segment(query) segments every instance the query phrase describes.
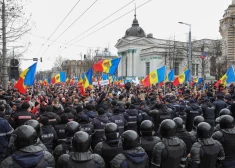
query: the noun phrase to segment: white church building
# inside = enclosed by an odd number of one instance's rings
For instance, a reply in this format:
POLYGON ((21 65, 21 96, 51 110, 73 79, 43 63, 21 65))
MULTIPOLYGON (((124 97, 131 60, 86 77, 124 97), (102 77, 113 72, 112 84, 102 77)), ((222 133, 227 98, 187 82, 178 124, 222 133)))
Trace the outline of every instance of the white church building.
MULTIPOLYGON (((188 43, 171 40, 167 40, 154 38, 152 34, 148 34, 146 35, 144 30, 140 27, 137 19, 135 15, 132 25, 127 31, 126 29, 125 36, 118 40, 117 44, 115 46, 118 50, 118 56, 122 58, 118 68, 118 76, 135 77, 142 77, 148 75, 152 71, 157 69, 164 65, 167 65, 168 72, 174 68, 175 70, 175 75, 178 75, 184 71, 188 66, 188 43)), ((204 77, 211 78, 213 79, 213 74, 210 73, 211 69, 211 58, 213 58, 212 45, 216 40, 203 39, 201 40, 193 41, 192 62, 192 77, 202 77, 202 68, 204 65, 204 77), (208 51, 208 57, 203 64, 200 58, 202 51, 208 51)))

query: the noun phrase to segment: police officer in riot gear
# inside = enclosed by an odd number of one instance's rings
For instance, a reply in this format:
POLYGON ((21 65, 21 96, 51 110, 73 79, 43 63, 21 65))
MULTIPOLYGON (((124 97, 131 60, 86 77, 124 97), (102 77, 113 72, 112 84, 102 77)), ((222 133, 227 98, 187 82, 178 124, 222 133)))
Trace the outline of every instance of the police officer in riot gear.
POLYGON ((229 109, 225 108, 221 110, 219 114, 220 116, 216 118, 215 122, 216 126, 215 125, 214 132, 221 130, 220 129, 220 121, 222 116, 227 115, 231 115, 231 113, 229 109))
POLYGON ((222 168, 222 164, 224 159, 224 151, 222 146, 220 142, 211 138, 211 127, 208 123, 204 122, 201 122, 197 127, 198 142, 194 143, 191 150, 190 154, 189 168, 197 168, 201 167, 204 168, 222 168))
POLYGON ((222 130, 215 132, 212 136, 212 138, 219 141, 223 146, 225 154, 225 159, 223 164, 223 168, 235 168, 235 140, 234 142, 235 137, 234 120, 235 119, 231 116, 229 115, 225 115, 221 117, 220 124, 220 129, 222 130))
POLYGON ((38 137, 36 132, 34 128, 28 125, 23 125, 19 127, 12 133, 12 137, 14 138, 14 145, 17 150, 14 154, 8 157, 2 162, 0 167, 2 168, 17 167, 23 167, 21 168, 28 167, 53 167, 55 166, 55 162, 53 157, 49 152, 45 151, 40 147, 36 145, 38 137))
POLYGON ((36 120, 29 120, 25 122, 25 125, 27 125, 31 126, 36 130, 38 137, 36 145, 40 146, 43 150, 47 151, 47 150, 46 146, 42 143, 39 137, 41 133, 40 126, 39 122, 36 120))
POLYGON ((162 137, 162 141, 156 144, 153 150, 152 159, 152 167, 157 168, 181 168, 185 167, 186 163, 186 159, 187 155, 186 150, 186 146, 184 142, 176 136, 176 125, 174 121, 169 119, 166 119, 161 123, 160 128, 160 133, 162 137))
POLYGON ((193 144, 194 143, 193 138, 189 132, 184 128, 184 124, 183 124, 184 122, 182 118, 178 117, 174 118, 173 120, 176 124, 176 137, 177 137, 184 141, 185 144, 187 149, 187 154, 190 153, 191 148, 193 144))
POLYGON ((127 168, 125 167, 132 168, 148 168, 148 163, 149 163, 148 159, 148 155, 147 155, 142 147, 139 147, 139 138, 138 134, 134 131, 132 130, 128 130, 123 133, 121 137, 121 140, 120 145, 121 143, 124 151, 116 156, 111 162, 111 168, 127 168))
POLYGON ((140 144, 143 149, 144 149, 147 154, 149 158, 149 165, 151 165, 151 161, 153 149, 156 144, 162 140, 158 137, 157 136, 153 136, 154 134, 154 126, 152 122, 153 121, 147 120, 146 120, 142 122, 140 126, 140 133, 141 135, 140 140, 140 144))
POLYGON ((117 108, 116 107, 113 111, 113 116, 110 117, 110 122, 114 122, 113 123, 117 124, 117 125, 119 129, 119 131, 120 137, 124 131, 126 126, 127 126, 127 122, 125 118, 124 117, 120 115, 120 110, 117 108))
POLYGON ((215 125, 215 109, 214 105, 210 102, 208 98, 207 98, 203 100, 205 101, 204 102, 201 108, 202 109, 202 113, 205 120, 205 122, 209 123, 210 124, 212 128, 211 127, 212 131, 215 125))
POLYGON ((117 155, 123 151, 121 146, 119 144, 119 130, 117 124, 113 123, 108 123, 105 127, 105 134, 106 140, 97 144, 94 150, 94 154, 95 153, 99 154, 103 158, 105 162, 106 168, 111 166, 110 163, 111 160, 117 155))
POLYGON ((83 131, 78 131, 80 132, 75 133, 72 140, 72 146, 74 150, 74 152, 72 152, 69 154, 63 154, 63 155, 59 157, 56 168, 75 168, 79 167, 84 168, 84 167, 89 168, 105 168, 105 163, 102 157, 97 154, 92 154, 90 151, 91 144, 91 140, 90 135, 83 131))
POLYGON ((194 142, 198 141, 197 140, 197 132, 196 128, 197 130, 197 125, 202 122, 204 122, 204 118, 202 116, 198 116, 194 118, 193 123, 193 130, 190 132, 189 132, 192 137, 194 142))
POLYGON ((85 115, 87 114, 81 113, 79 116, 79 123, 81 127, 81 131, 87 132, 90 136, 91 135, 94 133, 94 125, 91 123, 90 122, 89 116, 85 115))
POLYGON ((65 129, 65 133, 67 137, 68 138, 58 140, 58 144, 59 143, 61 144, 57 146, 56 147, 54 150, 53 155, 56 161, 62 154, 70 153, 73 150, 71 144, 72 138, 76 132, 78 132, 80 130, 80 126, 77 122, 73 121, 67 123, 65 129))

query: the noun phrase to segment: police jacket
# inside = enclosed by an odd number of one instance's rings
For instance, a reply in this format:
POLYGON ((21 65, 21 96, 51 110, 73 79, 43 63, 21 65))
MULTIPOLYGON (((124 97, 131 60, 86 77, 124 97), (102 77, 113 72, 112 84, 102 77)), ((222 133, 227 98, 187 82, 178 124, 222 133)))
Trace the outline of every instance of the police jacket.
POLYGON ((148 156, 145 152, 143 148, 139 147, 136 147, 136 148, 128 150, 126 150, 116 156, 111 162, 111 168, 127 168, 125 167, 132 168, 148 168, 149 166, 149 160, 148 156))
POLYGON ((21 111, 15 114, 14 116, 15 117, 11 119, 14 121, 15 127, 16 128, 20 126, 25 124, 26 121, 33 119, 35 119, 35 118, 34 114, 31 113, 26 110, 22 110, 24 111, 21 111))
POLYGON ((188 131, 185 131, 187 130, 183 128, 181 129, 177 129, 176 132, 176 137, 180 138, 179 139, 183 140, 186 146, 187 150, 187 154, 190 153, 191 148, 194 142, 196 142, 188 131))
POLYGON ((51 167, 55 167, 55 161, 53 157, 49 152, 45 151, 40 147, 35 145, 31 145, 21 149, 12 155, 8 157, 2 162, 0 167, 3 168, 15 168, 36 167, 34 168, 41 167, 39 168, 43 167, 47 168, 51 167))
POLYGON ((75 168, 79 167, 84 168, 105 168, 105 163, 102 157, 96 154, 92 154, 89 150, 88 152, 79 153, 77 152, 73 152, 69 154, 64 154, 61 156, 59 158, 56 165, 56 168, 75 168))
POLYGON ((185 110, 187 114, 186 125, 186 129, 187 131, 191 131, 193 127, 193 121, 195 117, 201 115, 202 111, 201 113, 201 109, 199 105, 195 103, 191 104, 190 105, 190 106, 185 110))
POLYGON ((59 140, 60 139, 65 139, 67 137, 65 133, 65 130, 66 124, 56 124, 54 127, 55 130, 57 134, 59 140))
POLYGON ((234 138, 235 140, 235 130, 233 129, 222 129, 219 131, 215 132, 212 136, 212 138, 219 141, 223 146, 225 154, 225 161, 234 161, 235 159, 235 143, 234 138))
POLYGON ((203 104, 201 108, 202 109, 202 113, 205 120, 215 120, 215 108, 213 104, 211 103, 205 103, 207 104, 203 104))
POLYGON ((124 131, 124 130, 128 123, 127 122, 125 118, 119 114, 112 114, 114 115, 110 117, 110 122, 112 122, 116 124, 117 124, 117 125, 119 129, 119 131, 120 137, 124 131))
POLYGON ((83 122, 79 122, 79 123, 81 127, 81 131, 87 132, 90 136, 91 135, 94 133, 94 125, 91 123, 85 122, 81 121, 83 122))
POLYGON ((106 167, 107 168, 111 166, 110 163, 114 158, 116 155, 120 154, 123 150, 121 146, 119 146, 119 139, 115 139, 117 140, 108 140, 101 142, 97 144, 94 150, 94 153, 98 154, 104 159, 106 167))
POLYGON ((214 100, 213 104, 215 107, 215 118, 219 117, 219 114, 221 110, 222 109, 227 107, 227 105, 223 100, 219 99, 215 101, 214 100))
POLYGON ((53 152, 53 155, 56 161, 57 161, 58 158, 63 154, 68 154, 73 151, 72 144, 71 145, 72 139, 72 137, 69 137, 65 139, 61 139, 57 141, 60 141, 60 145, 56 146, 53 152))
POLYGON ((138 127, 137 122, 139 122, 139 120, 141 120, 139 117, 138 111, 135 109, 128 109, 124 114, 124 118, 125 118, 128 124, 125 129, 128 130, 132 130, 137 132, 138 127))
POLYGON ((212 139, 213 138, 210 138, 206 139, 199 139, 198 142, 194 143, 190 152, 191 154, 188 168, 210 168, 221 167, 222 165, 222 163, 225 157, 224 151, 222 146, 220 142, 217 141, 212 139))
POLYGON ((152 159, 152 167, 161 168, 175 168, 184 167, 186 163, 186 158, 187 156, 186 149, 187 151, 185 143, 180 139, 176 137, 166 139, 164 138, 161 140, 163 141, 156 144, 153 150, 152 159))
POLYGON ((3 154, 7 152, 8 144, 10 136, 14 130, 8 122, 8 121, 0 117, 0 147, 1 151, 0 149, 0 154, 3 154))
POLYGON ((50 118, 49 119, 49 124, 53 126, 59 123, 60 123, 61 120, 59 116, 53 112, 45 112, 45 114, 44 112, 42 116, 50 118))
POLYGON ((94 125, 95 132, 94 133, 92 136, 92 140, 94 139, 98 140, 102 140, 102 139, 104 136, 104 129, 106 125, 109 121, 108 117, 104 115, 100 115, 98 116, 94 119, 93 119, 91 123, 94 125))
POLYGON ((41 133, 40 137, 41 141, 47 148, 49 152, 52 152, 53 148, 56 144, 56 142, 58 138, 56 132, 52 126, 50 125, 46 125, 48 126, 42 126, 41 129, 41 133))
POLYGON ((162 140, 159 137, 155 136, 143 136, 141 137, 140 138, 140 146, 144 149, 148 156, 149 160, 149 165, 151 165, 152 154, 154 146, 159 142, 162 140))

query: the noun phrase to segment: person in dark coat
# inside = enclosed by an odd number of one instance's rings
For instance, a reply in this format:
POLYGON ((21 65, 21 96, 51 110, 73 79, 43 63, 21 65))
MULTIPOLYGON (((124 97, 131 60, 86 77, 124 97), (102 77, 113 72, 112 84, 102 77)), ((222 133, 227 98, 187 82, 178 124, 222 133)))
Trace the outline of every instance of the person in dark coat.
POLYGON ((217 96, 217 100, 213 102, 213 104, 215 107, 215 118, 219 117, 219 114, 221 110, 222 109, 227 107, 227 105, 223 100, 223 95, 222 94, 218 94, 217 96))
POLYGON ((120 136, 121 136, 125 129, 125 128, 127 125, 128 124, 125 118, 121 115, 120 114, 120 110, 118 108, 114 108, 116 109, 113 109, 113 116, 110 117, 110 122, 112 122, 116 124, 117 124, 118 128, 119 128, 119 132, 120 136))

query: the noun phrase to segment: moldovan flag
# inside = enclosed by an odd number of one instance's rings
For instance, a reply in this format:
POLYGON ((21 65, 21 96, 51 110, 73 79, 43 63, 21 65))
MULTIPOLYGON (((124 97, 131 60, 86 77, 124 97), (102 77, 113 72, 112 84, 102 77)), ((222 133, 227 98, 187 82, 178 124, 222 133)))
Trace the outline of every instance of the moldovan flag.
POLYGON ((148 76, 146 76, 143 83, 144 83, 144 87, 147 87, 153 85, 151 84, 156 84, 164 81, 165 79, 166 66, 164 66, 160 68, 151 72, 148 76))
POLYGON ((227 83, 230 83, 235 82, 235 77, 234 68, 232 66, 227 70, 226 74, 224 74, 222 78, 221 77, 219 81, 216 81, 218 82, 214 85, 217 87, 221 84, 223 84, 225 87, 227 83))
POLYGON ((118 67, 119 63, 121 59, 122 58, 114 58, 116 59, 108 60, 101 60, 97 63, 93 65, 94 72, 95 71, 97 71, 107 73, 114 75, 115 74, 118 67))
POLYGON ((66 73, 65 72, 61 72, 57 74, 52 78, 52 84, 58 83, 61 82, 66 82, 66 73))
POLYGON ((174 79, 173 85, 175 86, 179 86, 178 85, 183 83, 189 81, 190 75, 190 70, 187 70, 174 79))
POLYGON ((85 90, 88 86, 92 85, 92 69, 91 67, 85 75, 83 81, 83 86, 85 90))
POLYGON ((18 81, 15 85, 14 88, 17 88, 19 92, 23 94, 26 93, 27 89, 28 88, 25 86, 30 86, 34 84, 35 76, 36 71, 37 63, 35 63, 23 71, 20 75, 20 77, 18 81))

